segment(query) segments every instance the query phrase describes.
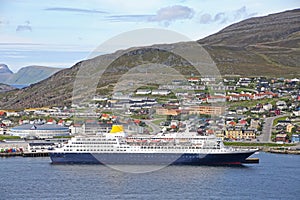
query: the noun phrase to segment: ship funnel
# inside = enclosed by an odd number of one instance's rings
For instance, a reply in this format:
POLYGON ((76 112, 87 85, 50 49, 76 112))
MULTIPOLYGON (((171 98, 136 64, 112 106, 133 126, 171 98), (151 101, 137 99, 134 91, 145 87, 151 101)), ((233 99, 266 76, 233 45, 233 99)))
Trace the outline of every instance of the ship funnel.
POLYGON ((110 133, 112 134, 117 133, 124 132, 124 129, 122 125, 113 125, 111 130, 110 133))

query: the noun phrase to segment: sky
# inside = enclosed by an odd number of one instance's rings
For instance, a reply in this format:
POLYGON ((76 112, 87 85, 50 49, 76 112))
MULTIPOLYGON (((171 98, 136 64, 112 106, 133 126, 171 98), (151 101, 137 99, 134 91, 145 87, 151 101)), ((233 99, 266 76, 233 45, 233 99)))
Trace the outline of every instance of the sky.
MULTIPOLYGON (((149 28, 168 30, 181 34, 190 40, 197 40, 209 35, 213 34, 229 25, 251 17, 263 16, 273 13, 299 8, 300 4, 300 0, 221 0, 152 0, 148 1, 136 0, 46 0, 41 1, 37 0, 0 0, 0 63, 7 64, 12 71, 16 72, 22 67, 30 65, 39 65, 57 67, 70 67, 77 62, 84 59, 100 45, 114 37, 120 34, 135 30, 149 28)), ((100 53, 109 53, 113 50, 108 50, 100 53)), ((165 41, 167 43, 177 41, 165 41)), ((145 41, 148 46, 149 41, 145 41)))

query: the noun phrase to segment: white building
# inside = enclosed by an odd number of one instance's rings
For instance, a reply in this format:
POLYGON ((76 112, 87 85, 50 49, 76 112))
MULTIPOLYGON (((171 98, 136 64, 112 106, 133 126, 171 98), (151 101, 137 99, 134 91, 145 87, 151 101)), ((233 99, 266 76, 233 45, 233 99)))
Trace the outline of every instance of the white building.
POLYGON ((169 95, 171 93, 170 90, 153 90, 152 93, 152 95, 169 95))
POLYGON ((21 125, 11 128, 8 132, 9 135, 18 136, 22 138, 30 137, 41 138, 51 138, 59 136, 68 136, 70 135, 68 127, 60 126, 56 124, 44 124, 40 125, 36 124, 24 124, 22 125, 21 125))
POLYGON ((151 90, 149 89, 138 89, 136 92, 137 95, 146 95, 151 94, 151 90))

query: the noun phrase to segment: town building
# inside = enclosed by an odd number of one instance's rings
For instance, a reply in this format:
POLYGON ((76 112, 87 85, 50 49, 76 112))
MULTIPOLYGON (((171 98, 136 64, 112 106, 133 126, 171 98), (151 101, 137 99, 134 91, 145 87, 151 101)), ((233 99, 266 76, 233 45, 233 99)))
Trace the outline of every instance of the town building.
POLYGON ((255 139, 256 137, 255 130, 253 129, 248 129, 232 128, 227 128, 225 131, 225 137, 226 139, 235 140, 248 140, 255 139))
POLYGON ((284 143, 288 142, 288 139, 287 134, 277 134, 275 138, 275 142, 278 143, 284 143))
POLYGON ((21 125, 11 128, 8 132, 9 135, 18 136, 22 138, 26 138, 30 137, 35 138, 42 138, 40 139, 47 138, 51 138, 55 137, 68 136, 70 135, 68 127, 60 126, 56 124, 41 124, 43 125, 35 124, 24 124, 22 125, 21 125))
POLYGON ((217 116, 223 114, 224 114, 225 110, 225 107, 219 106, 193 106, 195 107, 191 107, 187 109, 186 109, 190 115, 196 115, 194 114, 198 115, 202 114, 203 115, 210 115, 217 116))
POLYGON ((293 134, 291 138, 291 142, 294 143, 299 143, 300 141, 300 134, 293 134))

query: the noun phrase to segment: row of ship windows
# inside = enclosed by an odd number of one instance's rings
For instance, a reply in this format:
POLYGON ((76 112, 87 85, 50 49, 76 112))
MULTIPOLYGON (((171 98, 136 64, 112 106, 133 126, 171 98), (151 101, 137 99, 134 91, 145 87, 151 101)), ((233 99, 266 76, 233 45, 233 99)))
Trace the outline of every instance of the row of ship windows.
POLYGON ((84 141, 82 142, 89 141, 116 141, 116 139, 82 139, 78 138, 78 139, 75 140, 78 141, 84 141))
MULTIPOLYGON (((82 147, 84 148, 89 147, 98 147, 98 145, 85 145, 87 146, 83 145, 72 145, 74 146, 70 145, 65 146, 68 148, 77 147, 77 148, 79 147, 83 148, 82 147)), ((107 148, 108 146, 108 148, 113 147, 115 146, 111 145, 101 145, 101 147, 107 148)))
POLYGON ((162 146, 142 146, 141 149, 203 149, 200 147, 183 147, 169 146, 168 147, 162 146))
MULTIPOLYGON (((89 151, 87 152, 92 151, 113 151, 113 149, 76 149, 76 151, 89 151)), ((68 149, 64 149, 64 151, 73 151, 69 149, 68 149)))
POLYGON ((117 144, 117 142, 74 142, 71 144, 117 144))
MULTIPOLYGON (((103 152, 103 151, 105 152, 114 151, 114 149, 76 149, 76 151, 88 151, 86 152, 95 151, 99 151, 103 152)), ((140 152, 139 151, 141 152, 146 151, 146 152, 149 151, 145 149, 137 150, 139 149, 134 149, 130 151, 140 152)), ((115 151, 126 151, 126 149, 118 149, 115 151)), ((170 149, 171 151, 175 152, 179 149, 170 149)), ((64 151, 73 151, 70 149, 64 149, 64 151)), ((191 150, 188 152, 196 152, 194 151, 198 152, 195 150, 191 150)), ((215 147, 214 149, 216 149, 215 147)))
MULTIPOLYGON (((76 151, 89 151, 87 152, 94 151, 107 151, 105 152, 110 151, 115 151, 113 149, 76 149, 76 151)), ((117 149, 116 151, 126 151, 126 149, 122 150, 124 149, 117 149)), ((73 151, 69 149, 68 149, 64 149, 64 151, 73 151)), ((140 151, 138 150, 132 150, 135 151, 140 151)), ((174 151, 175 151, 175 149, 171 149, 174 151)), ((195 150, 192 151, 195 152, 195 150)), ((144 151, 146 150, 141 150, 144 151)))

